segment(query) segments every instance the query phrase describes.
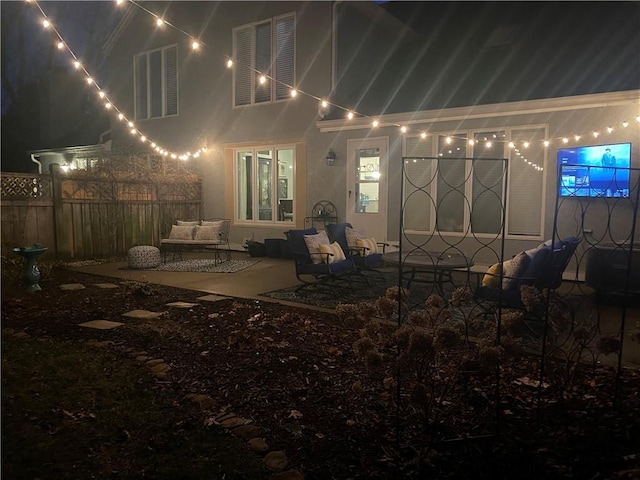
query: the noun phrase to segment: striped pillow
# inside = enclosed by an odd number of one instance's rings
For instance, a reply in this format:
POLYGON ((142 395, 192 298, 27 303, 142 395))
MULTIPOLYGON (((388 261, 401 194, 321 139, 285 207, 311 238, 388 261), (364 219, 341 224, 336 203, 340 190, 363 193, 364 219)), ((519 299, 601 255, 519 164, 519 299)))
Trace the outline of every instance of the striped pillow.
MULTIPOLYGON (((328 256, 328 261, 329 264, 347 259, 341 247, 336 241, 331 244, 322 244, 319 246, 321 254, 333 254, 328 256)), ((322 259, 323 264, 327 259, 326 257, 322 259)))
POLYGON ((364 250, 364 254, 365 256, 373 254, 378 253, 377 243, 375 238, 359 238, 357 241, 357 247, 364 250))

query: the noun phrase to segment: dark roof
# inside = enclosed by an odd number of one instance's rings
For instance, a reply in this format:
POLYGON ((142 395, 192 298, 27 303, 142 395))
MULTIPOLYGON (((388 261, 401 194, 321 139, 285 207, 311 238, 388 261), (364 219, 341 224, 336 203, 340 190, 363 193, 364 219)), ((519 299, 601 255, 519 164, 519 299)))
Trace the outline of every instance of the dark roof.
POLYGON ((360 113, 374 115, 518 101, 640 89, 640 2, 387 2, 382 7, 398 17, 421 35, 421 39, 408 48, 405 44, 394 58, 394 64, 379 65, 372 69, 372 76, 378 76, 371 85, 362 85, 350 92, 337 90, 339 99, 360 98, 354 108, 360 113))

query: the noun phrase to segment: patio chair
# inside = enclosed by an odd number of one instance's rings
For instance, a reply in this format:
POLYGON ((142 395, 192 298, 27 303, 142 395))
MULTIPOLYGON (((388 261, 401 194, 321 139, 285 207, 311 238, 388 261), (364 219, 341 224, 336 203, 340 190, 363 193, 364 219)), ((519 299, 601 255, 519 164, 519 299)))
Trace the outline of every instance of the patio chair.
MULTIPOLYGON (((352 259, 343 255, 343 259, 333 260, 334 255, 339 258, 339 252, 333 253, 329 251, 325 253, 319 252, 311 252, 304 237, 319 235, 318 230, 313 227, 302 230, 288 230, 285 234, 292 253, 295 264, 296 276, 302 283, 296 290, 297 291, 312 285, 326 285, 332 288, 338 286, 346 280, 348 280, 350 275, 356 271, 356 267, 352 259)), ((326 246, 324 250, 330 250, 326 246)))
POLYGON ((347 257, 352 259, 357 268, 360 273, 364 271, 372 271, 378 274, 381 273, 375 269, 383 265, 382 256, 388 244, 383 242, 375 242, 376 252, 370 253, 371 245, 367 247, 364 241, 363 246, 351 245, 350 247, 347 237, 347 228, 354 229, 350 223, 345 222, 343 223, 327 224, 326 229, 330 242, 336 242, 341 246, 347 257))
POLYGON ((541 293, 544 289, 555 290, 561 285, 563 273, 581 240, 575 237, 568 237, 564 239, 554 242, 550 240, 533 249, 519 253, 509 260, 500 264, 492 265, 482 279, 482 285, 478 286, 474 294, 475 299, 481 303, 494 308, 499 306, 503 308, 525 309, 521 297, 521 287, 525 285, 533 286, 541 293))

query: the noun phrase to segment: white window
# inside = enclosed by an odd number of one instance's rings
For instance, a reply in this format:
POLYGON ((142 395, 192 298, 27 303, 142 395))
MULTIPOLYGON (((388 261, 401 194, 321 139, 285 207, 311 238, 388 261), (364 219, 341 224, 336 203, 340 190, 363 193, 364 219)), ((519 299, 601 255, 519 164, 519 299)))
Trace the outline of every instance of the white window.
POLYGON ((135 112, 135 119, 140 120, 176 115, 178 111, 177 78, 177 46, 170 46, 134 55, 135 112))
POLYGON ((295 150, 293 146, 272 146, 268 147, 244 148, 234 150, 236 220, 240 222, 261 223, 293 223, 295 213, 295 150))
POLYGON ((522 127, 488 131, 469 131, 435 135, 424 140, 418 137, 407 137, 405 146, 404 207, 404 228, 415 233, 438 231, 442 233, 461 234, 468 232, 478 236, 499 234, 505 212, 504 205, 505 184, 507 188, 506 232, 509 237, 541 237, 544 217, 544 180, 545 152, 542 142, 546 134, 545 127, 522 127), (529 142, 526 149, 508 148, 509 140, 519 145, 529 142), (508 164, 504 163, 503 158, 508 158, 508 164))
POLYGON ((233 33, 233 56, 235 60, 234 77, 234 106, 238 106, 269 102, 289 98, 291 89, 295 84, 295 17, 292 13, 284 16, 236 28, 233 33), (261 82, 263 74, 267 80, 261 82))

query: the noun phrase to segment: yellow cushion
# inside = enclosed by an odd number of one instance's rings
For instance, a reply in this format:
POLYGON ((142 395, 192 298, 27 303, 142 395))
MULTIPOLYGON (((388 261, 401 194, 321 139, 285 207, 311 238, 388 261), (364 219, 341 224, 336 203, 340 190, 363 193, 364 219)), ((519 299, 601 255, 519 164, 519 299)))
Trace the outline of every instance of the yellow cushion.
MULTIPOLYGON (((347 259, 341 247, 336 241, 331 244, 320 244, 319 247, 321 254, 332 254, 328 256, 328 263, 332 263, 347 259)), ((327 260, 326 256, 322 259, 323 263, 327 260)))
POLYGON ((482 280, 482 286, 486 286, 491 287, 497 286, 499 281, 501 269, 501 263, 496 263, 491 266, 487 271, 484 276, 482 280))
POLYGON ((377 244, 375 238, 358 238, 357 241, 357 247, 363 249, 365 256, 372 254, 378 253, 377 244))

